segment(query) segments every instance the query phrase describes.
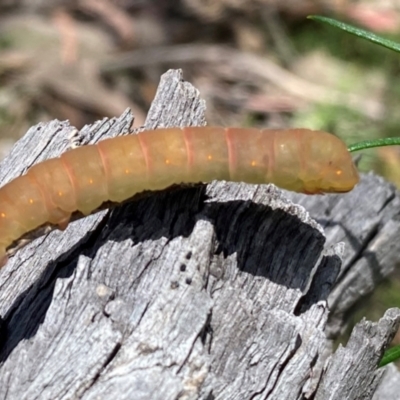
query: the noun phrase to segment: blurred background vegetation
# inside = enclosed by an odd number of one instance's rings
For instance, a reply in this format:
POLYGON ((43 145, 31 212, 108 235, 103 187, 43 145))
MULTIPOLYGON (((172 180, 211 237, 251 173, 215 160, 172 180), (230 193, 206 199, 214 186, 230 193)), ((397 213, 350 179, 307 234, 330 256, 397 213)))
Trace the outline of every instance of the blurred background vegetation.
MULTIPOLYGON (((349 144, 366 139, 400 135, 400 55, 328 26, 305 19, 310 14, 326 15, 356 25, 400 42, 400 0, 162 0, 0 0, 0 157, 8 152, 12 143, 24 134, 29 127, 39 122, 53 119, 68 120, 78 128, 101 118, 118 116, 129 106, 136 116, 136 126, 143 124, 149 106, 153 98, 161 75, 169 68, 183 68, 185 79, 197 86, 207 103, 207 119, 210 124, 279 128, 292 126, 327 130, 340 136, 349 144)), ((364 153, 359 166, 364 171, 373 170, 400 186, 400 147, 386 147, 364 153)), ((376 320, 387 308, 400 304, 400 272, 364 303, 364 307, 354 318, 355 322, 365 315, 376 320)))

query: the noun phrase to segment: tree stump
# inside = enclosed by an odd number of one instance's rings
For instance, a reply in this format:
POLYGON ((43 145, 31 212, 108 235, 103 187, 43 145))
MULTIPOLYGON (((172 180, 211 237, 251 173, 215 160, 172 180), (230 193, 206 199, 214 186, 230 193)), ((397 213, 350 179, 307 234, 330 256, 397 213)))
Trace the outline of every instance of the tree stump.
MULTIPOLYGON (((331 343, 344 328, 347 314, 356 302, 373 289, 399 263, 400 197, 393 187, 374 175, 365 176, 356 189, 347 195, 305 196, 284 192, 274 186, 223 182, 175 188, 143 197, 110 210, 105 210, 70 224, 64 233, 56 230, 37 239, 16 253, 0 272, 1 351, 0 356, 0 399, 268 399, 371 399, 400 392, 396 367, 377 369, 377 362, 400 325, 400 309, 389 309, 378 323, 363 321, 356 326, 347 345, 333 352, 331 343)), ((183 81, 181 71, 170 71, 163 76, 145 125, 145 129, 205 124, 205 104, 194 87, 183 81)), ((18 142, 1 166, 1 184, 21 174, 34 163, 59 155, 69 148, 69 137, 74 129, 66 122, 53 121, 35 126, 18 142)), ((134 119, 127 110, 121 117, 97 122, 80 130, 82 144, 94 143, 101 139, 127 133, 134 119)))

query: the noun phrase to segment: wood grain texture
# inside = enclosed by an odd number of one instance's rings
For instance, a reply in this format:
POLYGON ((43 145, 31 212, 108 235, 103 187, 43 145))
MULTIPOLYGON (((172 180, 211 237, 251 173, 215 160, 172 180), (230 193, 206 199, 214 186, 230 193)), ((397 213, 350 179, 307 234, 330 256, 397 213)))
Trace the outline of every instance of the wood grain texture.
MULTIPOLYGON (((1 351, 0 356, 0 399, 104 399, 108 398, 131 399, 295 399, 313 395, 317 398, 343 399, 343 393, 349 393, 348 399, 371 398, 384 370, 376 371, 377 360, 400 323, 400 310, 392 309, 377 323, 361 322, 354 331, 348 345, 333 354, 325 332, 329 313, 326 301, 344 281, 346 290, 332 306, 343 316, 355 299, 352 291, 365 272, 358 263, 373 252, 377 263, 390 270, 389 262, 399 256, 390 255, 398 237, 391 236, 396 227, 395 208, 399 197, 390 185, 373 177, 365 177, 353 202, 347 197, 317 196, 308 201, 307 208, 318 217, 319 225, 302 206, 295 205, 276 187, 220 182, 157 193, 109 211, 102 212, 71 224, 64 233, 55 231, 20 250, 0 272, 1 351), (353 245, 344 249, 345 269, 341 267, 339 240, 353 245), (348 373, 344 373, 342 365, 356 366, 348 373), (387 252, 383 252, 374 240, 379 238, 387 252), (328 246, 324 236, 321 222, 328 232, 328 246), (374 187, 374 195, 366 196, 370 186, 374 187), (321 201, 324 207, 313 209, 321 201), (348 279, 358 271, 357 279, 348 279)), ((194 87, 183 81, 180 71, 169 71, 163 77, 146 123, 148 129, 167 126, 204 125, 204 104, 194 87)), ((0 169, 2 182, 18 175, 38 160, 58 155, 66 150, 72 126, 54 121, 31 129, 15 147, 0 169)), ((85 144, 126 132, 132 121, 132 115, 127 111, 119 119, 101 121, 82 130, 80 136, 85 144)), ((365 290, 380 280, 373 275, 365 283, 365 290)))
POLYGON ((373 174, 361 176, 361 183, 351 192, 343 196, 318 196, 314 198, 285 191, 285 196, 298 204, 303 205, 323 228, 327 239, 327 245, 343 242, 345 246, 342 265, 338 281, 329 296, 328 300, 331 312, 329 318, 327 333, 330 338, 335 339, 346 329, 348 321, 347 315, 369 295, 373 292, 375 288, 392 274, 400 263, 400 243, 397 239, 400 234, 400 200, 399 191, 391 184, 387 182, 382 178, 373 174))

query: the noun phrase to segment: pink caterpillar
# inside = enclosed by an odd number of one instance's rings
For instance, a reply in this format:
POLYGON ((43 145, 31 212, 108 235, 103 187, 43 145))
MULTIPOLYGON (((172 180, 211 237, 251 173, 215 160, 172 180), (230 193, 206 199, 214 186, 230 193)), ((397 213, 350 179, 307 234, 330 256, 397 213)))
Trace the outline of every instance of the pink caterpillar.
POLYGON ((49 223, 65 230, 73 213, 77 211, 87 215, 95 211, 106 201, 121 202, 145 190, 158 190, 166 188, 173 184, 207 182, 214 180, 241 181, 252 183, 273 183, 285 189, 311 194, 330 192, 348 192, 359 182, 358 172, 344 143, 337 137, 325 132, 305 129, 269 130, 211 127, 188 127, 155 130, 104 140, 95 145, 84 146, 68 151, 57 158, 50 159, 33 166, 26 174, 11 181, 0 189, 0 256, 3 266, 7 259, 6 250, 25 234, 49 223))

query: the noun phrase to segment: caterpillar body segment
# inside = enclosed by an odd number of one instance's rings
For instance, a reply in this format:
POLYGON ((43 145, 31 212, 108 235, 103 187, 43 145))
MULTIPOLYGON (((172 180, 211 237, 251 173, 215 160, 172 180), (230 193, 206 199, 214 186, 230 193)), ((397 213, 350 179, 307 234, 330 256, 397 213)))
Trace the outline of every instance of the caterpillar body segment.
POLYGON ((345 144, 335 136, 325 132, 304 129, 268 130, 210 127, 187 127, 152 130, 133 135, 123 136, 104 140, 95 145, 86 145, 66 152, 58 158, 50 159, 33 166, 26 174, 11 181, 0 189, 0 258, 6 259, 6 249, 25 234, 43 225, 52 224, 64 229, 70 220, 71 214, 78 211, 87 216, 107 201, 121 202, 145 190, 158 190, 180 183, 208 182, 212 180, 244 181, 250 183, 273 183, 285 189, 312 194, 328 192, 346 192, 351 190, 360 179, 345 144))

